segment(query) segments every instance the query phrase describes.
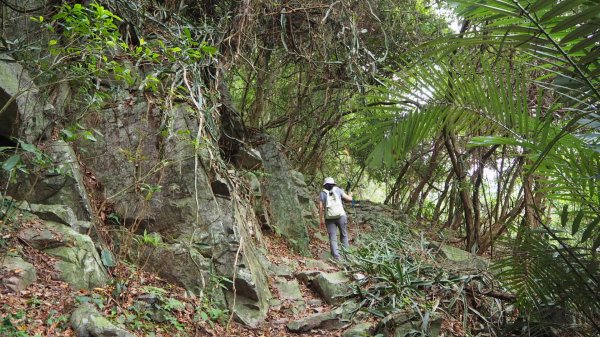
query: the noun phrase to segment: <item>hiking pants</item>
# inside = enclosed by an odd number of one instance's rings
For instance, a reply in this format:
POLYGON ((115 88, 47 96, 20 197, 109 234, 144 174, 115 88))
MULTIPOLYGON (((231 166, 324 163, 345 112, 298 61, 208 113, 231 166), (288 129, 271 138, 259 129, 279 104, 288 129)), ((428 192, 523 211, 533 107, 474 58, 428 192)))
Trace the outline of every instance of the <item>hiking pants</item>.
POLYGON ((328 233, 329 237, 330 247, 331 253, 334 259, 339 259, 340 257, 337 240, 337 232, 339 228, 342 245, 347 249, 349 245, 348 241, 347 224, 347 217, 348 216, 344 215, 338 219, 327 219, 325 220, 328 233))

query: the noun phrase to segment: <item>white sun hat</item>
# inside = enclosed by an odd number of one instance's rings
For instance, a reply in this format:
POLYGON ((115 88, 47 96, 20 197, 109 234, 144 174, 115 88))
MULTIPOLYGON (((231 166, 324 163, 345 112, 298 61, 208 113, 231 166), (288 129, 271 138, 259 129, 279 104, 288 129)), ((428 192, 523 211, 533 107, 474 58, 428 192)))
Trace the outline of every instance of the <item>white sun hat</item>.
POLYGON ((328 177, 324 179, 324 181, 323 185, 329 184, 336 185, 336 184, 333 178, 332 177, 328 177))

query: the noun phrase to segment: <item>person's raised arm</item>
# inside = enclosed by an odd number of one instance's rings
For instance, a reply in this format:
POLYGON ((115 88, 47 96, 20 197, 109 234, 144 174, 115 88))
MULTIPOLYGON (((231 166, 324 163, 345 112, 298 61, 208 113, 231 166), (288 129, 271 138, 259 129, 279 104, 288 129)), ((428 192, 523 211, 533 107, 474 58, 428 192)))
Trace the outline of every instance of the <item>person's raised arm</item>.
POLYGON ((347 201, 351 201, 353 200, 352 193, 346 194, 343 190, 342 195, 342 199, 347 201))

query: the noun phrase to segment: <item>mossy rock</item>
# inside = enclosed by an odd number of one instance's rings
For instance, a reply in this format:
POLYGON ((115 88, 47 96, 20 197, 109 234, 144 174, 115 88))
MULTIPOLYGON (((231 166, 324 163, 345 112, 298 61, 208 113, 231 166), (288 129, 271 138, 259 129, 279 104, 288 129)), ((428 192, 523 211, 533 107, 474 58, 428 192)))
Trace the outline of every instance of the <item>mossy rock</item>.
POLYGON ((61 279, 70 284, 77 289, 88 289, 105 286, 109 282, 109 277, 104 267, 94 244, 90 237, 79 233, 67 226, 52 222, 46 222, 45 226, 50 230, 61 235, 65 245, 53 248, 45 249, 44 252, 59 260, 55 266, 60 273, 61 279))

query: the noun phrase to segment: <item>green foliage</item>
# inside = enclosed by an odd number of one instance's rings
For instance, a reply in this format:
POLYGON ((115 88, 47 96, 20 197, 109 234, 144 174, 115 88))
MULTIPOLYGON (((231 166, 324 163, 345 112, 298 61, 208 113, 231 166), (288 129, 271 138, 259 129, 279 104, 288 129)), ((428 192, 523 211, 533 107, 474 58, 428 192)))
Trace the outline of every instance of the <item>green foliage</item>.
POLYGON ((58 329, 62 330, 66 330, 69 326, 69 316, 67 315, 61 315, 55 310, 51 310, 49 313, 45 323, 49 326, 56 325, 58 329))
POLYGON ((141 183, 139 186, 141 192, 145 194, 144 199, 147 201, 151 200, 153 195, 156 193, 161 191, 162 186, 160 185, 154 185, 145 183, 141 183))
MULTIPOLYGON (((196 29, 184 26, 179 33, 170 32, 169 38, 155 36, 151 39, 139 38, 136 45, 127 42, 119 29, 127 25, 126 21, 112 12, 110 3, 103 6, 95 1, 88 5, 63 3, 49 20, 42 17, 35 17, 31 19, 42 24, 53 37, 48 43, 49 55, 44 56, 39 63, 40 74, 48 82, 70 81, 79 91, 74 98, 81 103, 81 111, 100 107, 111 98, 111 91, 100 86, 107 83, 112 87, 119 86, 159 93, 189 97, 188 88, 180 84, 174 85, 167 83, 172 72, 184 67, 195 66, 201 63, 211 61, 218 51, 206 42, 196 29), (141 65, 153 70, 142 73, 137 69, 141 65)), ((95 139, 94 133, 81 128, 76 125, 61 132, 62 137, 69 140, 80 138, 91 140, 95 139)))
POLYGON ((32 173, 32 167, 37 170, 45 170, 49 173, 58 173, 58 167, 55 167, 52 158, 43 152, 35 145, 19 139, 17 140, 18 144, 17 148, 9 147, 0 147, 0 159, 4 158, 4 153, 9 154, 8 158, 0 162, 2 165, 2 169, 9 175, 9 181, 13 182, 16 178, 18 173, 28 174, 32 173))
POLYGON ((154 232, 150 233, 148 233, 146 229, 145 229, 143 234, 141 238, 139 238, 140 243, 145 245, 149 245, 150 246, 155 247, 159 246, 162 242, 162 238, 161 238, 160 234, 154 232))
MULTIPOLYGON (((541 200, 525 206, 535 219, 525 217, 520 224, 540 227, 545 236, 521 227, 515 228, 517 241, 511 240, 507 244, 511 253, 499 265, 501 279, 518 294, 521 307, 534 312, 539 305, 557 304, 578 310, 600 332, 599 327, 593 323, 599 313, 597 289, 600 289, 596 249, 600 246, 599 229, 600 181, 596 175, 600 170, 598 151, 600 123, 597 107, 600 102, 598 71, 599 50, 596 45, 600 33, 597 29, 599 6, 596 2, 574 1, 508 1, 496 0, 474 1, 460 1, 459 12, 467 21, 466 30, 457 35, 430 43, 420 49, 427 57, 405 64, 372 95, 367 97, 368 103, 385 102, 366 109, 364 121, 373 123, 359 140, 360 147, 371 151, 369 162, 372 167, 393 167, 403 162, 420 147, 429 146, 438 136, 449 135, 469 145, 464 151, 475 151, 480 147, 503 148, 503 160, 521 160, 525 163, 520 185, 534 177, 533 191, 541 200)), ((476 168, 468 154, 461 153, 460 146, 456 159, 466 170, 476 168)), ((473 184, 459 188, 472 194, 473 184)))
POLYGON ((66 128, 62 129, 60 133, 63 140, 69 142, 79 140, 85 140, 89 141, 96 142, 97 140, 94 134, 101 136, 103 135, 97 130, 89 130, 78 123, 66 128))
MULTIPOLYGON (((521 307, 528 308, 555 305, 573 307, 580 311, 589 313, 600 312, 600 300, 595 281, 600 275, 595 271, 597 262, 589 258, 584 250, 573 247, 557 245, 540 230, 522 229, 517 242, 511 242, 512 253, 499 260, 494 266, 500 278, 506 287, 517 294, 518 303, 521 307), (584 284, 581 281, 581 276, 591 272, 595 275, 584 284)), ((566 233, 562 231, 555 231, 556 235, 564 237, 566 233)))
POLYGON ((17 322, 21 321, 25 316, 25 312, 22 310, 20 310, 15 313, 8 314, 6 317, 2 318, 2 321, 0 325, 0 335, 8 337, 31 337, 27 333, 20 329, 17 322))
POLYGON ((75 300, 80 303, 90 303, 94 304, 100 308, 101 310, 104 309, 105 305, 106 299, 105 297, 99 294, 95 293, 91 293, 89 296, 85 295, 79 296, 75 296, 75 300))
MULTIPOLYGON (((466 303, 465 287, 485 287, 488 281, 482 276, 469 273, 457 273, 435 261, 435 257, 430 255, 428 251, 418 247, 427 244, 414 239, 405 226, 385 219, 383 223, 375 224, 375 229, 368 239, 361 240, 366 244, 347 255, 344 264, 352 273, 364 273, 367 277, 355 283, 355 292, 359 298, 362 310, 380 318, 403 311, 413 312, 416 316, 421 317, 421 330, 412 331, 417 335, 428 335, 430 320, 447 312, 452 312, 454 317, 461 316, 460 311, 469 309, 456 304, 461 302, 466 303)), ((489 310, 484 306, 478 310, 489 310)), ((486 323, 491 325, 491 317, 486 323)), ((468 332, 467 322, 465 328, 468 332)))

